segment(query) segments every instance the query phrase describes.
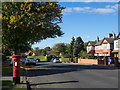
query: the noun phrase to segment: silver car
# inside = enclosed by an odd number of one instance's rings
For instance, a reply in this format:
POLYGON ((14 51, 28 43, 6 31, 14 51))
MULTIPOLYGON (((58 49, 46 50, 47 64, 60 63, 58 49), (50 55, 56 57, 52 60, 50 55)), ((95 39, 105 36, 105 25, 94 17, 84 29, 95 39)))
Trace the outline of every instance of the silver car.
POLYGON ((25 66, 27 64, 32 64, 36 65, 36 59, 35 61, 34 57, 28 57, 30 58, 26 58, 25 62, 25 66))

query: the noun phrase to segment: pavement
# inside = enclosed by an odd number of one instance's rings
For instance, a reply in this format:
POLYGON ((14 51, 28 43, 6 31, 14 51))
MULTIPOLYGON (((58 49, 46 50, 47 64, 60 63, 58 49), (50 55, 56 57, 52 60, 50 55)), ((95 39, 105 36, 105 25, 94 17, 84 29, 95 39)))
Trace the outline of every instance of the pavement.
MULTIPOLYGON (((26 81, 25 82, 25 78, 26 77, 22 76, 21 75, 20 80, 24 82, 21 82, 23 83, 17 84, 14 86, 2 86, 2 88, 27 88, 26 81)), ((11 76, 2 76, 2 80, 13 80, 13 77, 11 76)))
POLYGON ((27 75, 29 83, 31 88, 118 88, 118 73, 119 69, 115 67, 109 66, 92 65, 78 64, 73 64, 57 63, 43 62, 39 62, 41 63, 37 63, 37 65, 32 67, 33 68, 27 68, 28 75, 27 75))

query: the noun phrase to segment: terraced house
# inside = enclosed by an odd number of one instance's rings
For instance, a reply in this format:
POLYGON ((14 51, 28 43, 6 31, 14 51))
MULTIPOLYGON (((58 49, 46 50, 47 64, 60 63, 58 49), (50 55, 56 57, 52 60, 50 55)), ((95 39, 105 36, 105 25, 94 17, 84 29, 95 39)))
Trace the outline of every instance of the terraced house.
POLYGON ((114 57, 118 57, 119 47, 120 49, 119 44, 120 46, 120 32, 117 37, 114 38, 114 50, 112 52, 114 55, 114 57))
MULTIPOLYGON (((113 56, 113 53, 112 52, 114 48, 114 38, 116 37, 115 33, 111 34, 110 32, 108 36, 109 37, 105 37, 101 40, 100 41, 98 36, 96 41, 93 42, 95 42, 94 49, 94 56, 113 56)), ((89 44, 88 42, 87 51, 89 53, 91 53, 89 49, 89 44)), ((89 42, 90 42, 90 41, 89 40, 89 42)), ((93 54, 93 53, 92 52, 92 54, 93 54)))

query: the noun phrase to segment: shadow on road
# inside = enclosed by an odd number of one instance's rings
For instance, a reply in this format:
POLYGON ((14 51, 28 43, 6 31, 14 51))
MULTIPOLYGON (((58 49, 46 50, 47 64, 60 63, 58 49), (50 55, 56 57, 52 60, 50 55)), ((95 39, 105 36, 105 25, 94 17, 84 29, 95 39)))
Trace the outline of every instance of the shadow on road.
POLYGON ((71 83, 76 83, 80 81, 64 81, 62 82, 53 82, 43 83, 31 84, 29 85, 34 86, 39 85, 52 84, 58 84, 71 83))
POLYGON ((72 72, 76 71, 89 70, 115 70, 116 69, 117 70, 119 68, 115 67, 108 66, 94 65, 78 65, 74 64, 76 65, 70 64, 47 64, 49 65, 45 64, 40 64, 37 66, 42 65, 42 69, 41 67, 39 68, 32 69, 32 67, 29 71, 28 69, 28 77, 40 76, 49 75, 57 74, 64 73, 72 72))

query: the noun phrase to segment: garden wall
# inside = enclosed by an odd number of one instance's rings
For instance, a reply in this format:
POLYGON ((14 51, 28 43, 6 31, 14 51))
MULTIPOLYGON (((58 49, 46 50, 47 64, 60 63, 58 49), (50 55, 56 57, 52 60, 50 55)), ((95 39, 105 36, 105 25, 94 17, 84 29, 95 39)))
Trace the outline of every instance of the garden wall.
POLYGON ((98 64, 98 60, 96 59, 80 59, 79 57, 78 62, 78 63, 82 63, 89 64, 98 64))

